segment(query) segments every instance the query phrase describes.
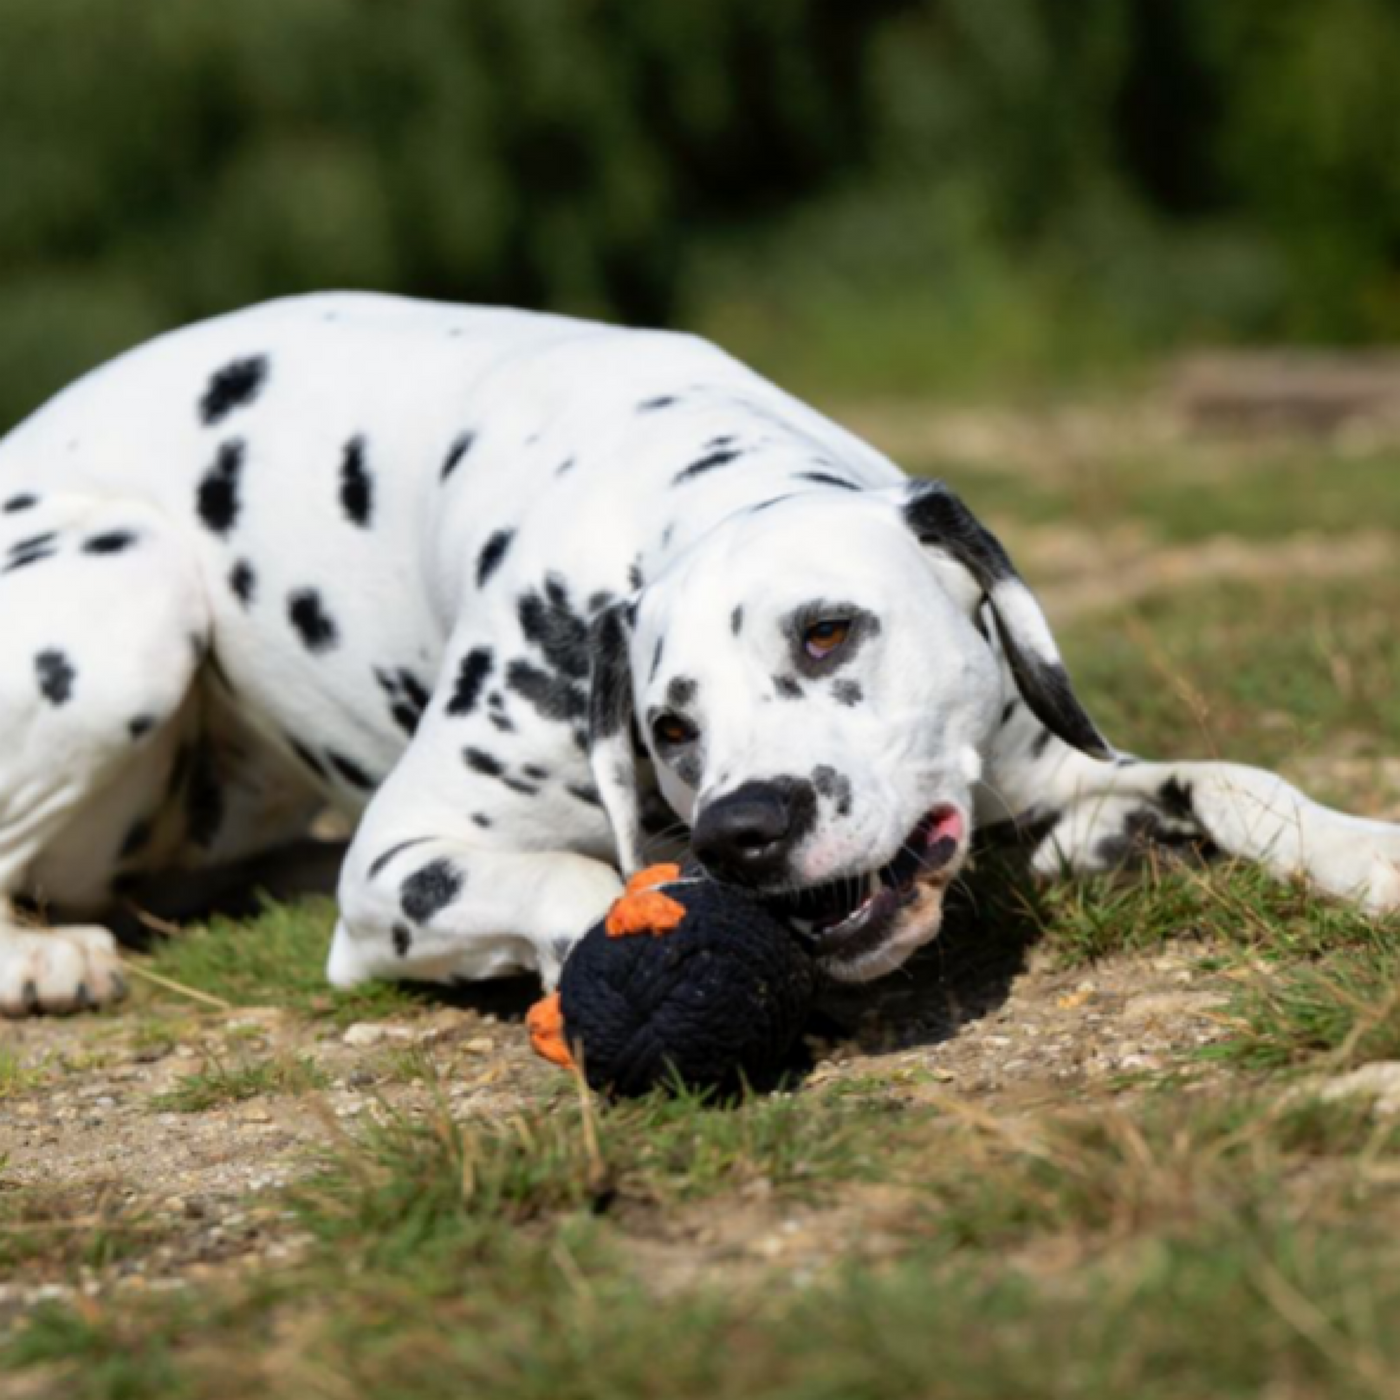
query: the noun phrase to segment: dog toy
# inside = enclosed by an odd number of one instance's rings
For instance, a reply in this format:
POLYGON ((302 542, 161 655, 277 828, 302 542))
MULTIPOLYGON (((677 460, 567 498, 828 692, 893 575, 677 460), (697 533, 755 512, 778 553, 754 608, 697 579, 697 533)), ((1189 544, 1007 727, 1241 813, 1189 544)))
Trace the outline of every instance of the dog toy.
POLYGON ((731 1093, 743 1086, 770 1088, 782 1074, 807 1019, 816 987, 817 970, 786 927, 747 894, 702 878, 683 878, 677 865, 656 865, 635 875, 603 921, 587 932, 564 964, 558 991, 532 1007, 528 1020, 533 1048, 552 1063, 580 1068, 592 1088, 619 1096, 637 1096, 659 1085, 731 1093))

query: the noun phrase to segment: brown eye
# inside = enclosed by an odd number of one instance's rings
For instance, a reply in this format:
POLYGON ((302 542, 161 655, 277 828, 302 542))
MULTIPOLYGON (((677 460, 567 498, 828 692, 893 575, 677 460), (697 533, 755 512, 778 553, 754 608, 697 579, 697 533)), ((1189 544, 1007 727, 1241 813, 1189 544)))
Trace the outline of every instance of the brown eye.
POLYGON ((678 715, 668 714, 657 717, 653 724, 652 733, 658 747, 676 746, 691 741, 696 735, 695 727, 687 720, 678 715))
POLYGON ((849 619, 832 619, 819 622, 808 628, 804 634, 804 648, 808 656, 817 660, 823 659, 843 645, 849 634, 852 625, 849 619))

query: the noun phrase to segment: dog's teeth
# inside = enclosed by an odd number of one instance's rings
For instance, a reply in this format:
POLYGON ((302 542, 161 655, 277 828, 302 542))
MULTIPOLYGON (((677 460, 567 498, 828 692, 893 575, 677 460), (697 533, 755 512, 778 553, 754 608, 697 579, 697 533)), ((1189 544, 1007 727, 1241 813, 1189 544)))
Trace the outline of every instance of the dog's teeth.
POLYGON ((789 924, 801 935, 805 937, 810 937, 813 931, 814 921, 807 919, 802 919, 791 916, 788 920, 789 924))
POLYGON ((867 903, 881 892, 883 883, 880 871, 872 871, 866 876, 867 890, 867 903))

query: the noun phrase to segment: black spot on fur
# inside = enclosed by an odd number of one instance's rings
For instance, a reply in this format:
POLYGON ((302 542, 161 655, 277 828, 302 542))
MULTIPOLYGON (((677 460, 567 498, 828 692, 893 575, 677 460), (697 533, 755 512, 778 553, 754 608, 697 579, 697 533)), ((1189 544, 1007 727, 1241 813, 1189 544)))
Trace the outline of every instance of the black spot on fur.
POLYGON ((15 556, 32 552, 36 550, 47 549, 56 543, 58 536, 56 532, 51 531, 27 537, 16 542, 10 546, 9 552, 11 556, 15 556))
POLYGON ((832 693, 837 702, 845 706, 853 707, 863 702, 864 698, 863 689, 858 682, 848 679, 839 679, 832 685, 832 693))
POLYGON ((580 802, 595 807, 601 808, 601 798, 596 788, 591 785, 579 784, 568 784, 565 789, 568 794, 580 802))
POLYGON ((599 615, 592 627, 592 648, 595 660, 591 691, 585 702, 589 728, 588 736, 593 744, 617 736, 630 726, 634 748, 642 748, 633 713, 627 629, 622 608, 613 608, 599 615))
POLYGON ((657 640, 649 673, 648 680, 654 680, 658 672, 663 658, 665 637, 663 633, 657 640))
POLYGON ((463 759, 469 769, 484 776, 499 778, 505 773, 505 766, 492 755, 478 748, 468 746, 463 752, 463 759))
POLYGON ((137 535, 130 530, 114 530, 97 535, 84 542, 82 549, 84 553, 95 555, 105 555, 121 553, 136 543, 137 535))
POLYGON ((254 356, 233 361, 213 374, 199 402, 199 416, 204 426, 214 426, 238 409, 248 406, 254 402, 266 380, 269 362, 265 356, 254 356))
POLYGON ((396 857, 404 851, 423 844, 431 838, 419 837, 402 841, 388 848, 373 860, 367 869, 367 878, 372 879, 378 876, 388 865, 396 857))
POLYGON ((1158 792, 1158 799, 1165 811, 1171 816, 1180 820, 1191 821, 1196 820, 1191 784, 1182 782, 1175 778, 1170 778, 1163 783, 1158 792))
POLYGON ((453 692, 447 704, 447 714, 458 718, 471 714, 475 709, 493 666, 493 656, 490 648, 476 647, 467 652, 461 661, 453 692))
POLYGON ((508 775, 501 775, 500 782, 509 789, 523 795, 533 796, 539 792, 539 787, 531 783, 514 778, 508 775))
POLYGON ((520 596, 517 606, 517 614, 524 637, 539 648, 549 666, 562 675, 575 680, 586 678, 589 672, 589 623, 572 608, 565 583, 556 574, 546 577, 543 591, 530 590, 520 596))
POLYGON ((628 570, 628 585, 634 591, 640 591, 645 585, 645 578, 639 558, 632 562, 628 570))
POLYGON ((341 468, 340 501, 346 516, 351 523, 361 528, 368 528, 373 512, 373 479, 366 465, 367 452, 365 438, 358 434, 345 445, 341 468))
POLYGON ((225 538, 234 528, 241 508, 239 485, 245 458, 245 445, 241 439, 232 439, 219 445, 214 461, 201 480, 196 490, 196 505, 198 514, 205 527, 215 534, 225 538))
POLYGON ((0 572, 6 574, 15 572, 32 565, 54 557, 56 550, 42 550, 21 555, 12 559, 0 572))
POLYGON ((788 675, 775 675, 773 679, 775 693, 780 697, 786 699, 801 699, 804 693, 801 686, 795 677, 788 675))
POLYGON ((1145 806, 1126 814, 1120 833, 1103 838, 1094 846, 1094 854, 1100 864, 1107 867, 1140 865, 1152 852, 1165 853, 1192 861, 1206 860, 1217 854, 1217 848, 1198 828, 1186 831, 1173 830, 1163 823, 1157 811, 1145 806))
POLYGON ((514 660, 507 667, 506 680, 508 687, 526 701, 544 718, 555 721, 565 722, 585 719, 588 712, 588 696, 583 687, 564 678, 554 675, 525 660, 514 660))
POLYGON ((487 719, 498 732, 507 733, 514 733, 516 728, 514 723, 506 714, 492 711, 488 713, 487 719))
POLYGON ((692 480, 699 476, 732 463, 744 455, 740 449, 730 447, 710 452, 676 474, 673 480, 672 485, 680 485, 692 480))
POLYGON ((143 714, 135 717, 128 722, 128 732, 131 739, 135 741, 143 737, 155 727, 155 718, 149 715, 143 714))
POLYGON ((674 395, 662 395, 642 401, 638 406, 638 412, 648 413, 662 410, 675 404, 680 400, 674 395))
POLYGON ((796 479, 852 491, 858 491, 863 490, 859 485, 844 478, 823 471, 805 471, 797 474, 796 479))
POLYGON ((563 461, 555 470, 555 475, 561 477, 569 472, 576 466, 577 459, 572 456, 563 461))
POLYGON ((448 860, 440 858, 429 862, 404 880, 400 890, 400 906, 405 916, 418 923, 425 923, 450 904, 459 896, 464 884, 463 873, 448 860))
POLYGON ((374 674, 377 682, 389 698, 391 718, 400 729, 411 738, 415 734, 430 699, 428 691, 412 672, 404 668, 393 670, 375 667, 374 674))
POLYGON ((1041 729, 1035 736, 1030 747, 1030 754, 1033 759, 1038 759, 1044 756, 1052 742, 1053 736, 1048 729, 1041 729))
POLYGON ((397 727, 410 738, 416 735, 422 716, 422 711, 403 701, 398 701, 390 705, 390 716, 397 727))
POLYGON ((324 765, 311 749, 296 739, 288 736, 287 741, 289 746, 293 752, 306 767, 323 780, 329 776, 324 765))
POLYGON ((736 637, 740 635, 743 627, 744 619, 744 611, 742 605, 735 607, 731 615, 730 621, 732 634, 736 637))
POLYGON ((326 749, 326 760, 337 774, 351 786, 363 790, 371 790, 375 783, 368 773, 353 760, 331 749, 326 749))
POLYGON ((410 701, 421 710, 426 708, 430 701, 431 697, 428 690, 415 674, 408 670, 402 668, 397 672, 399 681, 404 693, 410 701))
POLYGON ((31 493, 21 493, 7 499, 0 508, 0 513, 12 514, 31 509, 37 505, 39 498, 31 493))
POLYGON ((829 765, 818 765, 812 772, 812 784, 819 795, 833 802, 837 814, 843 817, 849 815, 852 806, 853 786, 848 777, 829 765))
POLYGON ((525 777, 537 782, 542 782, 548 779, 550 775, 549 770, 537 764, 524 764, 521 770, 525 777))
POLYGON ((490 829, 493 824, 490 818, 484 814, 480 813, 473 813, 471 819, 475 825, 482 829, 490 829))
POLYGON ((245 607, 252 603, 256 590, 256 574, 251 564, 246 560, 238 560, 229 573, 229 587, 233 593, 245 607))
POLYGON ((290 594, 288 600, 288 617, 306 649, 314 654, 323 653, 335 647, 339 640, 338 628, 325 609, 319 592, 314 589, 304 589, 290 594))
POLYGON ((694 702, 698 689, 698 684, 694 679, 683 675, 673 676, 668 684, 666 694, 666 703, 673 709, 684 710, 694 702))
POLYGON ((57 533, 51 531, 28 537, 15 543, 10 547, 6 565, 0 572, 10 573, 52 557, 57 553, 57 533))
POLYGON ((59 649, 44 649, 35 656, 34 663, 40 693, 50 703, 56 707, 64 705, 71 697, 76 676, 76 671, 66 654, 59 649))
POLYGON ((476 433, 467 431, 460 434, 449 447, 440 472, 440 481, 448 480, 470 451, 476 440, 476 433))
POLYGON ((400 922, 395 922, 392 928, 392 941, 396 954, 401 957, 406 956, 412 947, 412 933, 408 926, 400 922))
POLYGON ((1003 726, 1010 722, 1018 707, 1018 701, 1013 698, 1006 703, 1003 709, 1000 722, 1003 726))
POLYGON ((514 531, 503 529, 493 533, 482 548, 477 561, 476 581, 479 588, 484 586, 502 563, 514 539, 514 531))

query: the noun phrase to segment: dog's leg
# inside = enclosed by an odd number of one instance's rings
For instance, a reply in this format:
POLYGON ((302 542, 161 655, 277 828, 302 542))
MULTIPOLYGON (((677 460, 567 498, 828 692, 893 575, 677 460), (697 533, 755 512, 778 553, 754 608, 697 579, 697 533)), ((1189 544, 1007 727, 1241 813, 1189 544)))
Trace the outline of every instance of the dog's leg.
POLYGON ((366 864, 353 849, 340 882, 340 916, 327 969, 332 984, 345 987, 374 977, 446 982, 481 979, 535 970, 551 988, 572 945, 589 926, 601 918, 622 887, 616 871, 601 862, 569 852, 513 852, 488 849, 459 837, 441 835, 406 839, 366 864))
POLYGON ((1146 762, 1124 757, 1112 763, 1092 759, 1050 737, 1026 715, 1021 728, 1008 725, 987 773, 985 817, 1011 816, 1034 835, 1033 867, 1048 875, 1063 869, 1100 871, 1120 866, 1149 844, 1190 845, 1257 862, 1281 880, 1302 877, 1323 893, 1353 900, 1372 913, 1400 910, 1400 825, 1352 816, 1316 803, 1276 774, 1244 765, 1222 762, 1146 762))
MULTIPOLYGON (((14 908, 18 895, 68 902, 73 891, 35 888, 33 874, 49 850, 95 809, 118 810, 125 795, 166 753, 209 630, 203 596, 193 562, 158 513, 137 504, 35 494, 32 504, 0 516, 0 1014, 74 1010, 113 1001, 124 991, 114 941, 107 928, 91 925, 44 929, 26 925, 14 908)), ((88 852, 82 875, 87 891, 105 890, 122 852, 97 848, 88 852)))
POLYGON ((532 701, 513 691, 509 720, 492 685, 504 668, 493 660, 493 649, 457 638, 450 647, 436 693, 408 750, 370 803, 347 855, 339 887, 340 916, 328 967, 330 981, 342 986, 377 977, 436 981, 473 980, 535 969, 551 985, 571 944, 606 911, 622 885, 610 859, 612 834, 572 731, 582 718, 569 715, 556 690, 532 701))

